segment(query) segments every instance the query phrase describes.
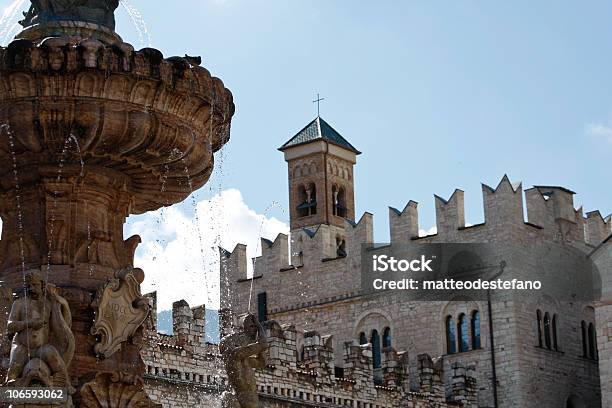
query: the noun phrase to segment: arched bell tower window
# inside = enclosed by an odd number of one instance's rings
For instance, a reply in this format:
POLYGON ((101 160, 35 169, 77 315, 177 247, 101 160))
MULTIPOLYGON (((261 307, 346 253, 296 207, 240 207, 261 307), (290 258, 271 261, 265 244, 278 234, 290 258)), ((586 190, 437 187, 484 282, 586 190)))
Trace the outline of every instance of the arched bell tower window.
POLYGON ((364 345, 368 343, 367 337, 365 333, 363 332, 361 332, 359 336, 359 343, 360 345, 364 345))
POLYGON ((306 186, 303 185, 299 187, 298 194, 298 202, 301 203, 297 206, 298 216, 300 217, 304 217, 317 214, 317 205, 316 188, 314 182, 306 186))
POLYGON ((347 217, 346 191, 344 187, 339 187, 337 191, 337 195, 335 196, 334 207, 334 212, 337 216, 345 218, 347 217))

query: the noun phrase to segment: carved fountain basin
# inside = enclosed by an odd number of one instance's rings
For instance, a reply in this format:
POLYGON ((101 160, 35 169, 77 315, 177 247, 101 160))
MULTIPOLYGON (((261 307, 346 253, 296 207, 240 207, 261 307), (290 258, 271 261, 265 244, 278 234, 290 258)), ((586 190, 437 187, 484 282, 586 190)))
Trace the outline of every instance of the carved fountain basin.
POLYGON ((15 187, 12 176, 14 156, 18 168, 30 177, 38 177, 41 169, 60 165, 78 164, 82 158, 89 169, 98 167, 106 172, 116 172, 124 178, 124 189, 134 198, 129 213, 138 214, 182 201, 191 193, 205 184, 213 169, 214 153, 229 140, 231 119, 235 109, 231 92, 193 58, 164 58, 160 51, 148 48, 137 51, 127 43, 105 44, 96 40, 65 37, 48 39, 38 42, 16 40, 0 51, 0 125, 6 125, 0 138, 0 190, 7 191, 15 187), (7 128, 13 137, 5 137, 7 128))

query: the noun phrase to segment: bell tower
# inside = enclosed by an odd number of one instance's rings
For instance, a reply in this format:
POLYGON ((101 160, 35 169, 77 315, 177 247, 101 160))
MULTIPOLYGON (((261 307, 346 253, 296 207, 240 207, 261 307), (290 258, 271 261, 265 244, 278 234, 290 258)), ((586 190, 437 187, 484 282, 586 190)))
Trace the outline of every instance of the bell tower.
POLYGON ((283 152, 288 165, 290 220, 290 226, 292 230, 300 228, 325 224, 344 228, 345 219, 354 220, 355 215, 353 169, 356 162, 356 157, 361 153, 319 116, 278 149, 283 152))

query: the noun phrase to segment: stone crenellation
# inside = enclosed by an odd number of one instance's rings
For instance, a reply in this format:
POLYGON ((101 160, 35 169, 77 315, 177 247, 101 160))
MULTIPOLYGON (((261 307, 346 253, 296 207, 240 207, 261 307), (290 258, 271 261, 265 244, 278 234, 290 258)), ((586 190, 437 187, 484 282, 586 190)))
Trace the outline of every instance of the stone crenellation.
MULTIPOLYGON (((568 302, 547 298, 535 299, 530 303, 492 301, 490 307, 484 302, 418 302, 402 299, 392 294, 363 295, 361 291, 361 246, 374 243, 373 215, 365 212, 358 221, 347 219, 343 228, 332 222, 292 229, 290 235, 280 234, 273 240, 262 239, 262 254, 253 259, 253 278, 247 275, 247 246, 239 244, 231 251, 220 249, 221 271, 221 307, 237 314, 249 309, 247 301, 268 319, 277 320, 282 326, 295 325, 297 331, 327 333, 333 337, 334 368, 348 373, 352 368, 341 355, 344 343, 357 344, 360 333, 370 334, 390 327, 393 337, 393 346, 406 351, 405 365, 410 373, 417 373, 422 366, 418 356, 424 354, 435 356, 442 371, 445 396, 456 394, 453 377, 465 361, 476 367, 475 377, 480 385, 477 394, 477 406, 482 407, 509 407, 561 406, 573 398, 595 408, 600 406, 599 368, 596 360, 584 357, 580 321, 594 322, 594 302, 568 302), (464 352, 448 353, 444 324, 445 317, 469 316, 480 312, 481 345, 464 352), (558 316, 556 323, 560 345, 548 348, 538 334, 537 310, 558 316)), ((560 248, 568 256, 581 253, 588 257, 612 232, 612 221, 596 211, 585 214, 574 206, 573 192, 563 187, 537 186, 523 191, 522 184, 514 184, 505 175, 496 188, 482 185, 484 222, 476 225, 467 225, 463 190, 456 190, 448 200, 435 195, 437 233, 420 237, 418 203, 411 201, 401 210, 389 208, 390 242, 412 245, 447 242, 468 243, 506 243, 560 248)), ((383 350, 381 366, 368 374, 376 376, 377 382, 401 376, 400 371, 387 369, 383 350)), ((421 388, 422 381, 413 375, 408 380, 410 393, 421 388)), ((529 262, 524 273, 537 273, 538 263, 529 262)), ((300 346, 307 350, 306 341, 299 338, 300 346)))
MULTIPOLYGON (((336 370, 332 336, 322 336, 316 331, 298 333, 295 326, 268 321, 264 325, 268 338, 268 366, 256 372, 260 397, 264 407, 294 407, 299 406, 385 408, 411 406, 416 408, 477 407, 477 384, 474 366, 457 362, 453 363, 448 376, 452 381, 444 385, 443 365, 426 354, 418 355, 419 365, 415 372, 410 372, 406 353, 396 351, 391 347, 385 349, 381 367, 382 377, 378 380, 374 377, 371 344, 357 345, 352 342, 343 343, 343 370, 336 370), (419 384, 415 389, 410 388, 411 383, 419 384)), ((174 335, 162 334, 153 329, 156 322, 153 313, 148 325, 142 355, 146 365, 145 388, 153 401, 172 407, 190 407, 194 405, 218 408, 221 394, 229 388, 220 358, 218 345, 205 342, 203 306, 192 308, 182 299, 172 305, 174 335)), ((156 294, 146 295, 154 312, 156 294)))
MULTIPOLYGON (((497 187, 482 186, 485 220, 482 224, 467 225, 465 221, 464 194, 463 190, 456 190, 448 200, 435 196, 437 234, 419 237, 418 203, 410 201, 402 211, 389 207, 390 242, 412 242, 419 243, 442 242, 502 242, 509 239, 516 243, 552 241, 570 243, 587 251, 603 242, 612 232, 612 221, 610 216, 603 218, 599 211, 588 212, 584 217, 582 208, 574 209, 573 192, 563 187, 536 186, 523 192, 521 184, 513 185, 505 175, 497 187), (523 195, 526 203, 528 221, 524 220, 523 195)), ((289 250, 289 236, 281 233, 272 241, 262 238, 261 255, 252 259, 254 269, 253 278, 256 282, 265 277, 272 284, 284 281, 283 286, 293 289, 301 285, 305 290, 317 286, 317 290, 299 298, 293 305, 287 304, 275 311, 285 310, 352 297, 359 292, 360 279, 345 279, 341 276, 346 267, 359 276, 361 244, 374 243, 373 215, 366 212, 357 223, 347 220, 345 228, 322 224, 312 228, 301 228, 291 231, 291 254, 289 250), (308 280, 300 271, 316 267, 334 284, 324 286, 308 280), (340 257, 337 252, 337 238, 346 242, 346 254, 340 257), (342 263, 342 270, 336 267, 342 263), (293 273, 294 279, 287 278, 293 273)), ((229 282, 251 281, 247 274, 247 247, 239 243, 232 251, 221 249, 221 262, 227 273, 223 280, 229 282)), ((283 298, 283 287, 273 286, 276 298, 283 298)), ((222 296, 228 305, 238 303, 230 296, 222 296)))
POLYGON ((441 365, 426 354, 417 356, 421 363, 415 373, 410 373, 406 354, 389 347, 384 350, 381 368, 383 374, 380 380, 375 379, 373 367, 371 344, 357 345, 352 342, 342 344, 344 352, 342 358, 344 362, 342 370, 335 370, 333 336, 321 336, 316 330, 299 334, 294 325, 280 325, 273 320, 265 323, 269 341, 269 361, 267 369, 257 371, 259 391, 264 400, 276 400, 287 403, 279 406, 372 407, 386 408, 407 406, 420 407, 446 407, 451 406, 476 407, 477 386, 474 366, 466 366, 458 361, 453 367, 451 393, 447 395, 441 365), (420 385, 416 390, 411 390, 409 378, 412 374, 420 385))
POLYGON ((156 292, 146 295, 151 309, 150 319, 147 323, 144 338, 144 345, 141 354, 146 366, 145 375, 145 388, 152 399, 167 406, 178 407, 192 407, 195 402, 202 406, 213 406, 214 402, 227 387, 226 378, 221 369, 219 349, 217 345, 206 342, 205 323, 205 306, 192 308, 183 300, 174 303, 172 309, 173 335, 158 333, 156 320, 157 312, 156 292))

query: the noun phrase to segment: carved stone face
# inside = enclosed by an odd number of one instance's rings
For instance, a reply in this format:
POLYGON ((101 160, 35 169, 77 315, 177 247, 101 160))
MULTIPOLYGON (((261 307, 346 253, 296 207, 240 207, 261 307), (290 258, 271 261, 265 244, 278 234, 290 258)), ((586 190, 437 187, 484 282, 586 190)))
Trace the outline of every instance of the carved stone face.
POLYGON ((27 294, 34 299, 38 299, 42 296, 43 290, 43 283, 42 279, 35 274, 28 274, 26 277, 26 286, 27 294))
POLYGON ((254 337, 257 333, 258 332, 258 328, 257 323, 254 316, 252 315, 246 315, 244 319, 243 325, 245 333, 250 335, 254 337))

